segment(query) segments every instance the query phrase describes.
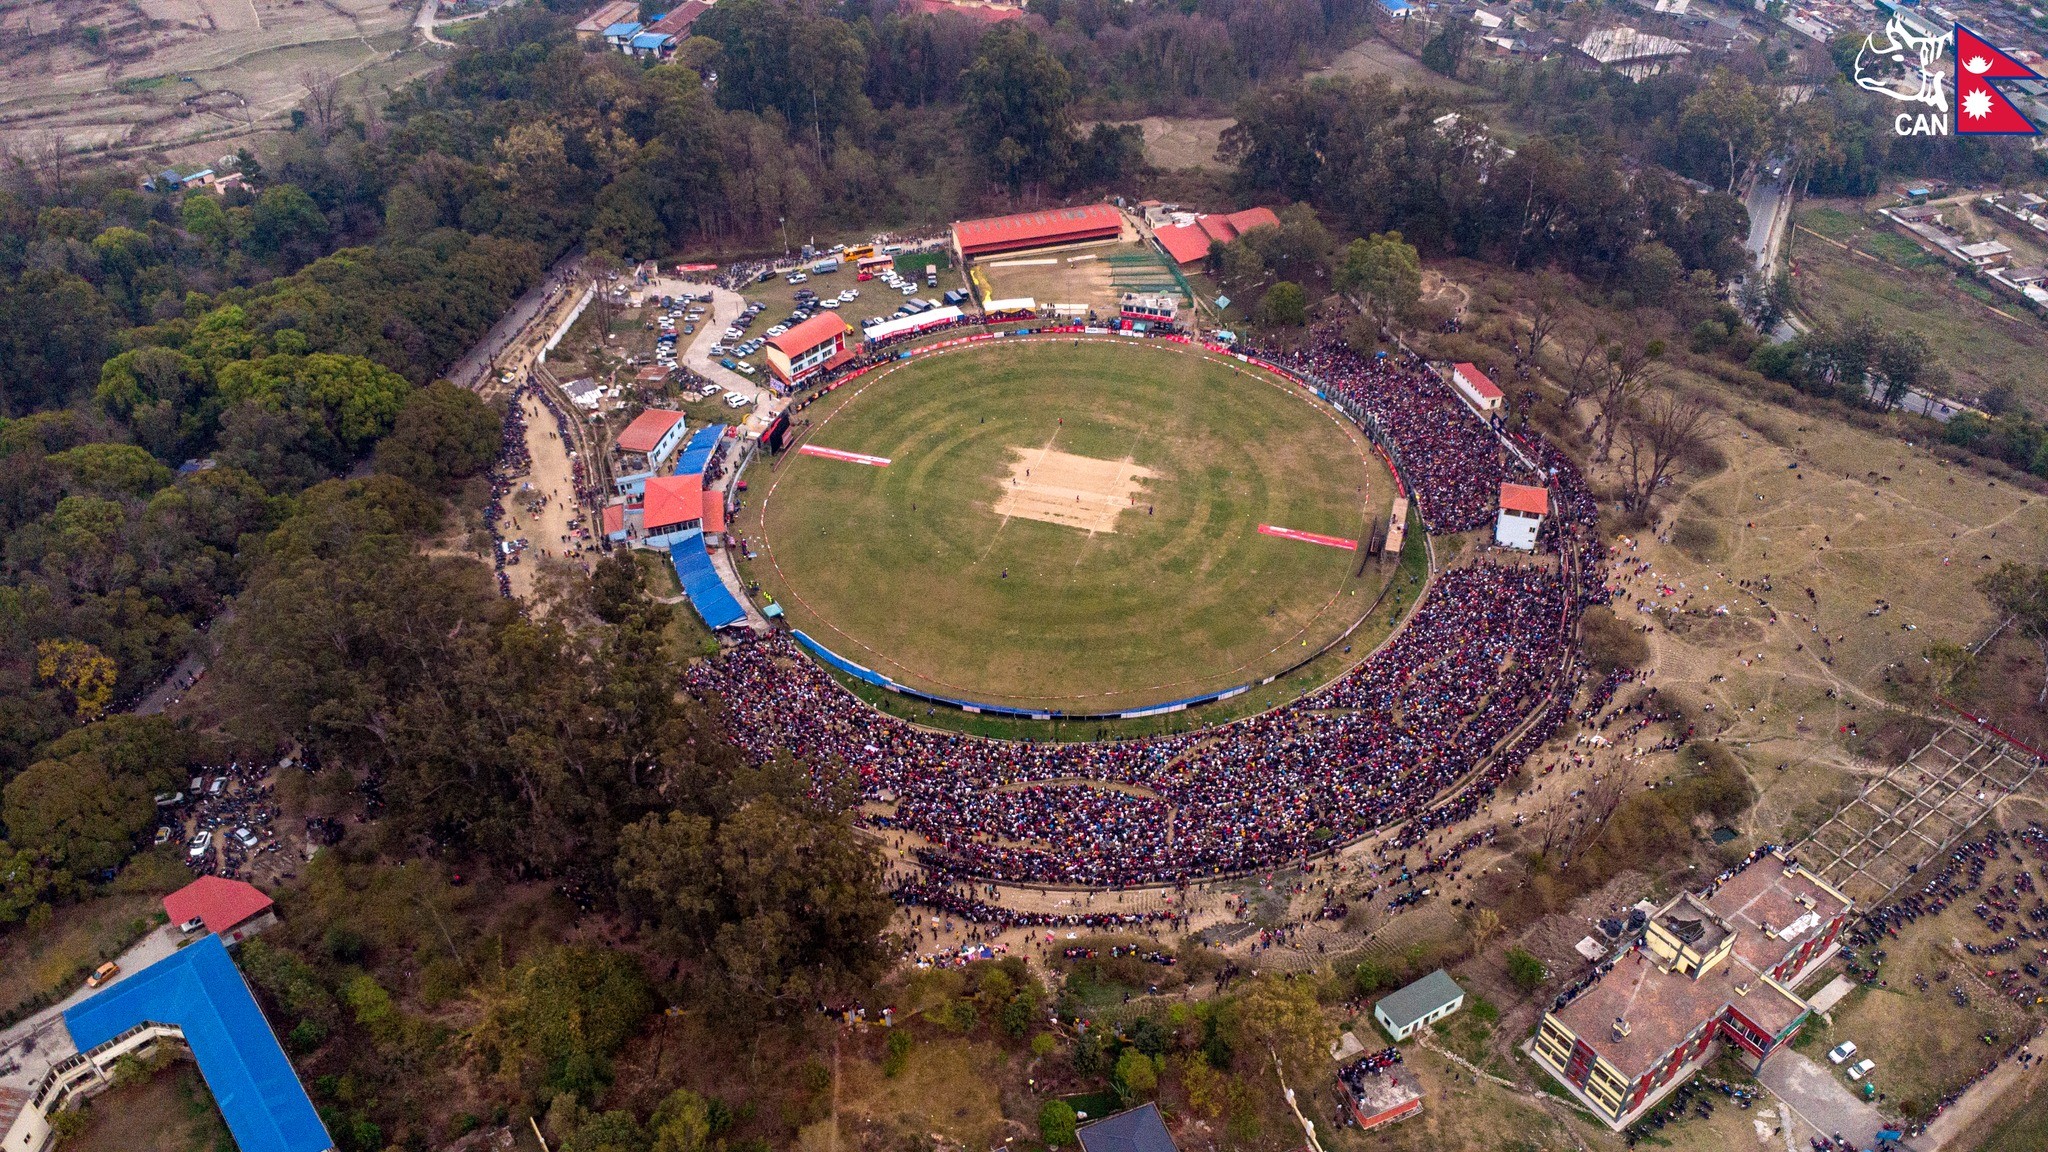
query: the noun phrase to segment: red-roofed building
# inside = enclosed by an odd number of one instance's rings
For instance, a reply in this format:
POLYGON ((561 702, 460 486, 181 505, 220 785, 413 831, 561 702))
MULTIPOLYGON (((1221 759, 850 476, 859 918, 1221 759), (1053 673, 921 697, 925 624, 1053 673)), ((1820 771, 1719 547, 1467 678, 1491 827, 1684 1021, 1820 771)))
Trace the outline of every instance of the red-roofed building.
POLYGON ((623 541, 626 537, 625 514, 628 506, 622 501, 607 504, 602 510, 601 515, 602 532, 607 539, 614 541, 623 541))
POLYGON ((646 31, 675 36, 679 40, 685 37, 696 20, 713 6, 700 0, 686 0, 649 26, 646 31))
POLYGON ((1212 243, 1211 237, 1197 224, 1183 225, 1168 225, 1155 229, 1154 237, 1169 258, 1182 267, 1198 264, 1206 259, 1212 243))
POLYGON ((704 493, 702 476, 694 475, 654 477, 647 481, 642 516, 643 543, 652 547, 664 547, 702 528, 704 493))
POLYGON ((703 506, 702 530, 706 537, 722 536, 725 530, 725 512, 721 495, 716 492, 707 491, 703 506))
POLYGON ((1452 365, 1452 383, 1472 407, 1483 415, 1499 411, 1504 405, 1505 393, 1484 373, 1472 363, 1461 362, 1452 365))
POLYGON ((1206 259, 1212 243, 1227 244, 1253 229, 1264 227, 1279 227, 1278 215, 1270 208, 1258 207, 1227 214, 1209 214, 1197 216, 1192 224, 1163 226, 1155 229, 1154 236, 1169 258, 1182 267, 1194 265, 1206 259))
POLYGON ((276 923, 272 900, 257 888, 243 881, 208 874, 163 898, 163 905, 171 923, 188 933, 204 930, 221 937, 223 944, 234 944, 276 923))
POLYGON ((619 435, 614 445, 615 492, 627 496, 640 495, 648 479, 668 465, 684 440, 686 425, 683 412, 651 408, 640 413, 619 435))
POLYGON ((1504 482, 1500 489, 1499 502, 1500 506, 1496 526, 1496 543, 1502 546, 1533 551, 1543 520, 1549 511, 1549 496, 1546 488, 1504 482))
POLYGON ((768 338, 766 356, 771 371, 783 384, 792 386, 800 383, 844 357, 847 352, 845 338, 849 326, 833 312, 822 312, 799 323, 780 335, 768 338))
POLYGON ((1124 220, 1115 207, 1099 203, 1079 207, 1055 209, 955 223, 952 227, 954 252, 961 262, 988 255, 1094 241, 1113 240, 1121 235, 1124 220))

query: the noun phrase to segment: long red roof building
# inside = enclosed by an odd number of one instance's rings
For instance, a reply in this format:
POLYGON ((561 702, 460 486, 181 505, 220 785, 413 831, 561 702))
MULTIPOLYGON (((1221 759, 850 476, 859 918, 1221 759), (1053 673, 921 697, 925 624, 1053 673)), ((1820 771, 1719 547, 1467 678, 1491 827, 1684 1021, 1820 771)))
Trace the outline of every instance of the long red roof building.
POLYGON ((1079 207, 1046 210, 985 219, 956 222, 953 226, 954 251, 964 260, 992 254, 1098 240, 1114 239, 1121 235, 1124 217, 1112 205, 1098 203, 1079 207))

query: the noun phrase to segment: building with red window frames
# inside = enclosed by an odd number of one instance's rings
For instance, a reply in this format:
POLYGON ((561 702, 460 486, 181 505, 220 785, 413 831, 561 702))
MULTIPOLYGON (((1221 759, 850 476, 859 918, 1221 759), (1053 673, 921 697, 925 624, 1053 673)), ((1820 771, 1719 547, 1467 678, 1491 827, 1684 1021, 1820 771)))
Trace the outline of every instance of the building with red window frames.
POLYGON ((1813 1009, 1794 990, 1835 951, 1852 907, 1846 896, 1774 849, 1698 893, 1684 892, 1651 914, 1638 937, 1588 981, 1557 999, 1530 1046, 1531 1053, 1615 1131, 1626 1127, 1728 1045, 1753 1070, 1792 1039, 1813 1009))

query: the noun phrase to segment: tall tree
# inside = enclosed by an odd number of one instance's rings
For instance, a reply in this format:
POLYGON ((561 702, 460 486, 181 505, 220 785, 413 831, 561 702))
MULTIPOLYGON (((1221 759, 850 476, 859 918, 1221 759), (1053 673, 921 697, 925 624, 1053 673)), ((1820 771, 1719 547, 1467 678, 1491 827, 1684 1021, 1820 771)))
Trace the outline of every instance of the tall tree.
POLYGON ((1075 132, 1071 118, 1072 84, 1066 69, 1019 20, 1000 24, 983 36, 975 59, 962 78, 962 105, 958 118, 973 151, 991 178, 1005 185, 1014 195, 1029 185, 1053 184, 1065 175, 1073 151, 1075 132))
MULTIPOLYGON (((1978 588, 1992 603, 1994 608, 2010 620, 2010 625, 2036 645, 2044 660, 2048 664, 2048 566, 2033 567, 2014 561, 2007 561, 1978 581, 1978 588)), ((2044 674, 2044 683, 2036 701, 2036 708, 2048 706, 2048 674, 2044 674)))

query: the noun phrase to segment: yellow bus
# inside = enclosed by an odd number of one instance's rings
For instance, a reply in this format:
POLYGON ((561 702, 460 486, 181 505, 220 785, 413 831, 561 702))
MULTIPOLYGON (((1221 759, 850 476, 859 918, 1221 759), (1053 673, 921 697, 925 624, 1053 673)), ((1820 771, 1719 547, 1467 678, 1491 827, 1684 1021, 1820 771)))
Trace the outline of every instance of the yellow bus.
POLYGON ((875 247, 871 243, 847 247, 841 254, 841 258, 852 263, 875 254, 875 247))

